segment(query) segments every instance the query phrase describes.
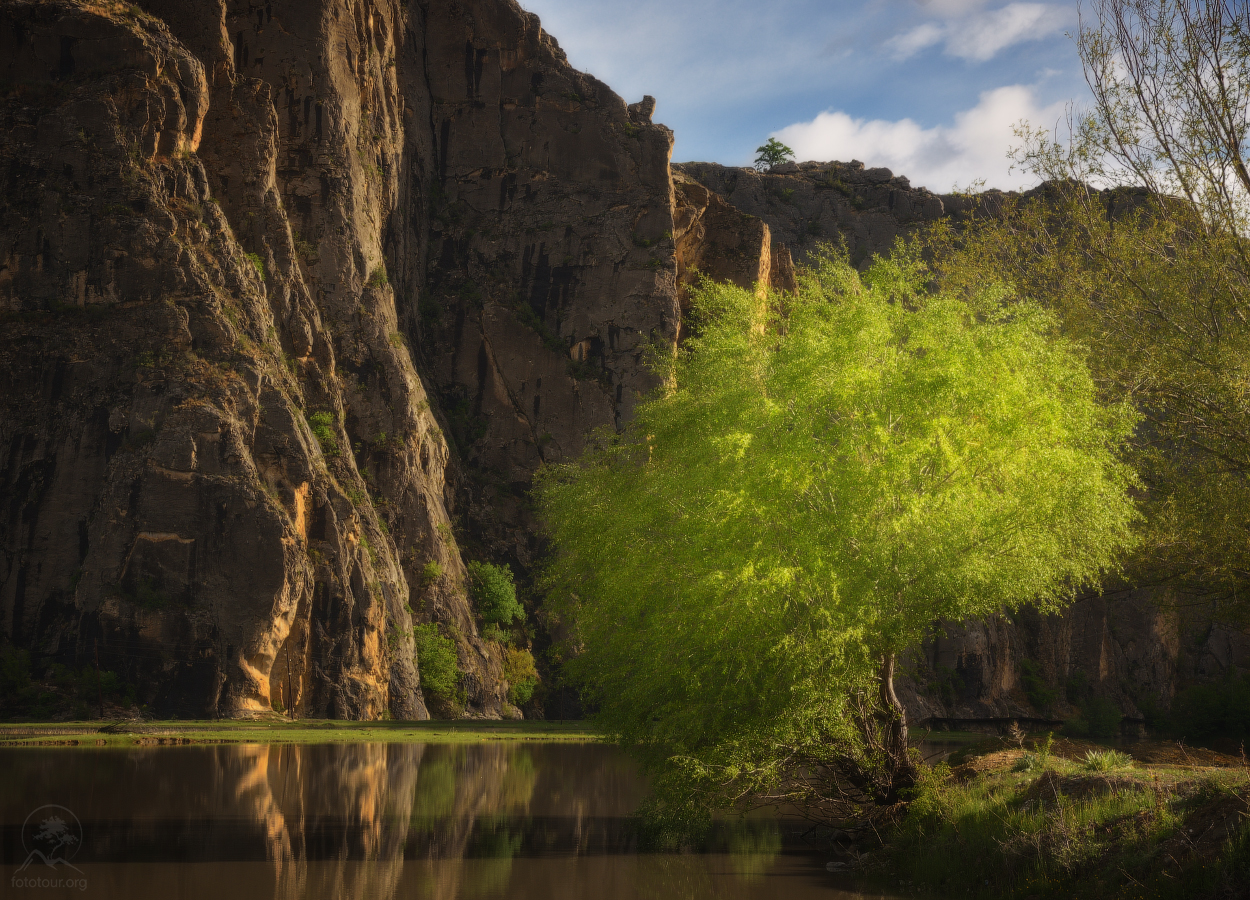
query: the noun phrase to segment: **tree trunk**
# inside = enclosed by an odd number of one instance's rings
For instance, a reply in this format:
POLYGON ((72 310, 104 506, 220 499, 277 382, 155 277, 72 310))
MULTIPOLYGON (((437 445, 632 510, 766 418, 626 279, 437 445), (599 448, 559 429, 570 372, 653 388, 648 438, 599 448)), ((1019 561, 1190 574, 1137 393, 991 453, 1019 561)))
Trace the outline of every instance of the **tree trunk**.
POLYGON ((890 794, 896 802, 899 792, 915 785, 918 773, 908 748, 908 731, 905 711, 894 690, 895 654, 889 652, 883 657, 880 675, 880 696, 883 719, 882 725, 885 748, 891 759, 893 778, 890 794))

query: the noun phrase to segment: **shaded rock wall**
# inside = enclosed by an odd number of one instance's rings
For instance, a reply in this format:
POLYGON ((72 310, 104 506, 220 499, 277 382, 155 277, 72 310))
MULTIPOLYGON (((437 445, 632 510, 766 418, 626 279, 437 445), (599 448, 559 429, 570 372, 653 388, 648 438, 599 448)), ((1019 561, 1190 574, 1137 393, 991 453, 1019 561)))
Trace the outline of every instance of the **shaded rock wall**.
POLYGON ((767 226, 689 182, 679 199, 669 173, 672 133, 651 121, 654 99, 629 105, 602 83, 571 68, 556 42, 512 0, 458 2, 146 0, 140 6, 67 0, 14 0, 0 12, 4 133, 0 138, 0 316, 0 636, 48 661, 117 670, 157 712, 261 716, 277 705, 308 715, 425 717, 411 632, 413 622, 434 621, 457 642, 466 707, 439 706, 437 714, 510 715, 498 644, 482 640, 465 584, 465 555, 507 561, 524 574, 538 546, 525 494, 538 464, 579 452, 588 430, 621 425, 654 382, 643 359, 650 348, 671 353, 680 329, 679 276, 695 265, 745 284, 788 276, 788 255, 771 247, 767 226))
MULTIPOLYGON (((3 105, 0 308, 5 320, 0 343, 0 612, 6 637, 71 666, 96 660, 142 687, 142 699, 159 711, 227 715, 267 713, 274 699, 273 674, 292 687, 284 702, 308 713, 347 717, 426 716, 413 661, 406 586, 398 554, 350 447, 369 433, 378 405, 396 420, 394 459, 438 465, 447 454, 435 426, 416 409, 424 395, 409 359, 385 337, 371 350, 391 392, 387 403, 358 396, 354 338, 395 331, 391 289, 367 286, 366 257, 378 254, 370 216, 345 209, 381 189, 347 177, 355 191, 313 179, 311 193, 327 202, 317 264, 302 258, 288 208, 300 205, 286 176, 289 117, 276 113, 284 90, 238 70, 243 57, 226 37, 233 20, 222 5, 204 4, 180 19, 187 41, 136 7, 14 1, 0 11, 6 93, 3 105), (317 435, 309 425, 317 412, 325 419, 317 435)), ((446 521, 438 489, 412 476, 393 487, 397 518, 446 521)), ((323 104, 346 112, 340 123, 359 121, 357 84, 342 73, 320 73, 323 104)), ((320 21, 292 15, 294 33, 270 25, 288 41, 320 21)), ((342 151, 339 137, 335 172, 362 164, 342 151)), ((282 76, 291 87, 315 75, 289 68, 282 76)))
POLYGON ((309 715, 425 717, 410 625, 434 619, 457 641, 469 715, 509 715, 498 646, 480 639, 459 546, 528 564, 535 540, 522 494, 540 461, 579 451, 585 430, 619 424, 652 383, 641 358, 647 346, 673 347, 679 329, 668 130, 649 121, 654 101, 629 106, 603 84, 574 71, 536 18, 508 0, 449 2, 150 0, 138 6, 70 0, 16 0, 0 10, 0 316, 0 635, 46 660, 116 669, 158 713, 264 715, 275 702, 309 715))
POLYGON ((430 199, 430 248, 425 297, 408 305, 410 329, 433 381, 464 468, 458 492, 473 550, 528 566, 536 548, 535 531, 524 495, 539 463, 580 452, 585 432, 601 425, 619 426, 653 382, 641 358, 649 344, 672 349, 679 323, 671 232, 673 197, 668 171, 672 132, 649 121, 650 104, 628 105, 605 85, 572 69, 537 19, 509 2, 431 5, 428 17, 428 58, 438 181, 430 199))

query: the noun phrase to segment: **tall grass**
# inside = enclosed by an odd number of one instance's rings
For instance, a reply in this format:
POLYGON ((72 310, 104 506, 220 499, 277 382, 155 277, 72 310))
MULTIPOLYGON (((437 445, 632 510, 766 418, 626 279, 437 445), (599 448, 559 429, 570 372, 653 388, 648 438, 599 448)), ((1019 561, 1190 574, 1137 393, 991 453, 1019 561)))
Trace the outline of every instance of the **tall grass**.
MULTIPOLYGON (((1214 865, 1194 865, 1184 871, 1165 872, 1163 846, 1184 827, 1185 817, 1220 792, 1246 788, 1242 772, 1209 776, 1196 787, 1194 781, 1170 785, 1139 770, 1112 777, 1091 774, 1084 761, 1079 765, 1056 759, 1052 768, 1007 772, 992 773, 960 785, 950 778, 949 770, 936 769, 924 782, 892 841, 892 868, 900 876, 947 895, 976 897, 1053 896, 1098 897, 1203 896, 1200 886, 1239 878, 1250 871, 1250 825, 1243 827, 1214 865)), ((1121 770, 1125 761, 1100 757, 1098 764, 1121 770)))

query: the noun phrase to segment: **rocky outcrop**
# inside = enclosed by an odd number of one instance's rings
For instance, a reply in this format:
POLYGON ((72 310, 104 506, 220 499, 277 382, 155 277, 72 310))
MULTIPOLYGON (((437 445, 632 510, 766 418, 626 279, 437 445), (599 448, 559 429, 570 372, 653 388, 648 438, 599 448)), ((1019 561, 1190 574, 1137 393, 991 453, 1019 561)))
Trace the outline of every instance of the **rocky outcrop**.
POLYGON ((787 247, 773 242, 769 226, 763 220, 732 207, 719 196, 680 172, 674 170, 673 179, 675 197, 673 232, 679 300, 683 321, 689 309, 691 289, 703 278, 763 292, 768 290, 795 291, 797 287, 794 266, 787 247))
POLYGON ((972 209, 972 201, 961 195, 936 195, 923 188, 912 188, 907 177, 896 176, 887 168, 865 168, 862 163, 820 162, 786 163, 768 172, 701 162, 674 164, 673 171, 709 189, 734 208, 762 219, 769 226, 773 240, 790 247, 798 263, 803 264, 820 243, 843 243, 853 263, 864 266, 874 254, 888 254, 897 238, 946 216, 961 215, 972 209))
POLYGON ((649 344, 673 345, 678 330, 668 130, 649 121, 654 101, 629 106, 602 84, 573 70, 536 18, 506 0, 401 5, 367 1, 96 4, 71 0, 15 0, 0 10, 2 102, 0 234, 0 632, 40 660, 117 669, 158 713, 253 715, 280 704, 310 715, 425 717, 410 625, 433 619, 457 640, 469 715, 507 712, 498 646, 481 640, 465 587, 455 503, 472 549, 526 562, 534 542, 521 494, 541 460, 577 451, 586 429, 620 422, 652 383, 640 357, 649 344))
POLYGON ((437 140, 436 185, 429 199, 430 247, 424 298, 409 305, 409 325, 437 391, 463 467, 457 491, 473 550, 528 567, 538 544, 525 493, 539 463, 580 452, 585 432, 602 425, 620 425, 654 382, 642 359, 647 346, 673 347, 679 323, 671 231, 673 196, 668 171, 672 134, 649 119, 655 101, 629 106, 604 84, 569 67, 556 42, 541 29, 538 19, 509 3, 480 3, 495 15, 472 15, 473 5, 431 4, 427 18, 432 130, 437 140))

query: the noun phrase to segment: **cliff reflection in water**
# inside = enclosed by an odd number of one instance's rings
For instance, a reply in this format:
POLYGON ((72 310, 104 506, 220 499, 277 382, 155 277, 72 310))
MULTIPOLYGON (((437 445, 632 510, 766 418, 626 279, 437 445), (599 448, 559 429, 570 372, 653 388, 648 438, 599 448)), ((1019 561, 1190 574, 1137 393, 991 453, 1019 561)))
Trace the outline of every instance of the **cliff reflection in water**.
POLYGON ((351 898, 417 897, 438 900, 506 895, 510 898, 778 897, 783 882, 788 900, 805 895, 835 896, 816 859, 784 856, 775 822, 761 820, 728 835, 723 853, 704 855, 638 854, 629 820, 646 788, 626 758, 610 746, 482 744, 223 745, 211 747, 78 750, 0 749, 0 769, 8 773, 0 808, 4 829, 4 864, 10 873, 21 863, 20 827, 28 812, 49 802, 73 809, 83 824, 83 845, 74 863, 87 875, 93 895, 106 897, 351 898))

